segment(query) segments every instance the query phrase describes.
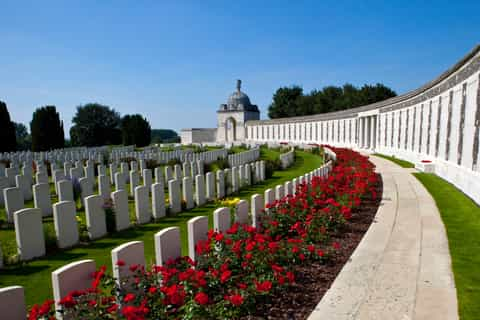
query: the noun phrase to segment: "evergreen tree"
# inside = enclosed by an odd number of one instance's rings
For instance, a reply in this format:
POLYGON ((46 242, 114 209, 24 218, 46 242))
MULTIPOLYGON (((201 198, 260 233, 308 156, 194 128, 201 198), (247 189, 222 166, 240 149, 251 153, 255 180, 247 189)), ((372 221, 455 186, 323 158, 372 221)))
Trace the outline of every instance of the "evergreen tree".
POLYGON ((122 128, 122 141, 124 145, 135 145, 138 147, 143 147, 149 145, 151 141, 151 129, 150 125, 147 120, 138 114, 134 115, 127 115, 123 117, 121 126, 122 128))
POLYGON ((46 151, 54 149, 63 148, 64 146, 64 135, 59 115, 55 106, 45 106, 35 110, 30 124, 30 128, 32 139, 32 151, 46 151))
POLYGON ((107 106, 96 103, 90 103, 85 105, 77 107, 77 111, 72 120, 73 125, 70 130, 71 144, 75 146, 99 146, 113 144, 120 144, 122 140, 120 127, 121 121, 119 113, 107 106))
POLYGON ((0 152, 8 152, 15 151, 17 143, 16 142, 16 136, 14 123, 10 120, 10 116, 8 111, 7 106, 3 101, 0 101, 0 152))

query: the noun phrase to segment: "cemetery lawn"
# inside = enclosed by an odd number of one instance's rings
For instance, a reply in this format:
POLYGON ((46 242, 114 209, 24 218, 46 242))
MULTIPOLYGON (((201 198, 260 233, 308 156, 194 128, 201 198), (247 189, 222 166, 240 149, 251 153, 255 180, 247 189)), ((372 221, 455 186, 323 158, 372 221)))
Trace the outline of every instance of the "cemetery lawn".
POLYGON ((375 153, 373 155, 389 160, 395 163, 404 168, 414 168, 415 166, 414 164, 405 160, 402 160, 392 156, 388 156, 383 154, 375 153))
MULTIPOLYGON (((19 285, 25 288, 27 305, 30 306, 36 303, 41 303, 46 299, 52 299, 51 272, 60 267, 71 262, 86 259, 92 259, 96 261, 98 267, 105 264, 111 271, 111 250, 121 244, 131 241, 144 241, 147 264, 153 264, 155 260, 153 235, 165 227, 176 226, 180 227, 182 242, 182 250, 184 255, 188 255, 187 242, 187 229, 186 222, 193 217, 201 215, 209 216, 209 223, 211 227, 213 223, 213 210, 224 205, 218 202, 212 202, 202 206, 179 214, 175 216, 165 217, 155 222, 134 227, 124 231, 111 234, 104 238, 71 249, 50 254, 44 258, 21 264, 8 266, 0 270, 0 287, 19 285)), ((322 157, 306 152, 296 150, 296 162, 288 169, 281 171, 275 171, 272 177, 258 184, 243 188, 231 197, 238 197, 250 201, 251 196, 257 193, 262 194, 268 189, 297 177, 319 167, 322 163, 322 157)), ((276 159, 280 155, 279 151, 261 148, 261 159, 276 159)), ((129 202, 131 215, 134 211, 133 203, 129 202)), ((0 230, 0 242, 2 234, 6 231, 0 230)))
POLYGON ((480 263, 480 207, 476 205, 473 201, 451 184, 437 176, 432 174, 420 173, 414 173, 414 175, 425 187, 430 192, 436 203, 446 228, 448 239, 456 288, 459 309, 460 319, 464 320, 477 319, 480 313, 480 274, 478 270, 480 263))

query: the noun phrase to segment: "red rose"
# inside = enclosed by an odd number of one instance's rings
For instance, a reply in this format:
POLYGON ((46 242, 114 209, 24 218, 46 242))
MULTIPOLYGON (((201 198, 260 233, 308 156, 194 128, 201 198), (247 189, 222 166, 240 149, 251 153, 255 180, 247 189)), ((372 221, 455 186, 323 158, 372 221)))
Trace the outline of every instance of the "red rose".
POLYGON ((135 299, 135 295, 131 293, 129 293, 124 297, 123 301, 126 303, 133 301, 135 299))
POLYGON ((196 303, 200 305, 204 305, 208 303, 209 300, 208 295, 203 292, 199 292, 195 295, 194 299, 196 303))
POLYGON ((222 273, 220 277, 220 282, 223 283, 227 281, 230 277, 232 272, 229 270, 227 270, 223 272, 222 273))
POLYGON ((229 301, 231 303, 235 306, 240 306, 243 302, 243 297, 239 294, 233 294, 235 295, 227 296, 226 295, 225 300, 229 301))
POLYGON ((272 286, 272 282, 267 280, 266 281, 260 282, 261 283, 255 282, 257 291, 262 292, 269 292, 271 290, 272 286))

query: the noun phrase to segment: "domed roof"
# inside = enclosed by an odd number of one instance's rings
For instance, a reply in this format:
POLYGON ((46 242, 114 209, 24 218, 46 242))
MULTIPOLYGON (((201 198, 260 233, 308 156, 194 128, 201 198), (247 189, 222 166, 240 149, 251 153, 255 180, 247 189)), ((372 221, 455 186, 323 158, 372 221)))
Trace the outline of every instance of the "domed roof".
POLYGON ((252 105, 249 98, 245 93, 241 91, 241 80, 237 80, 237 90, 231 94, 228 98, 227 103, 220 106, 220 111, 234 111, 241 110, 259 112, 257 105, 252 105))
POLYGON ((239 90, 237 90, 229 96, 227 103, 228 106, 241 106, 239 105, 246 106, 250 106, 251 104, 249 97, 243 92, 239 90))

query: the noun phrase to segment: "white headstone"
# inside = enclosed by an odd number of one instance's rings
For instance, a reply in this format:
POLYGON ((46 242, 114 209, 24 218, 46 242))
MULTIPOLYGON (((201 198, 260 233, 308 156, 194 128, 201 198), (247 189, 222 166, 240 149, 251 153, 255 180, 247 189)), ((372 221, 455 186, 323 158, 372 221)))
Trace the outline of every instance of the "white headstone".
POLYGON ((182 209, 181 204, 181 198, 180 181, 175 179, 174 180, 170 180, 168 183, 170 211, 173 214, 181 212, 182 209))
POLYGON ((196 246, 199 241, 204 241, 208 239, 208 216, 199 216, 188 220, 187 224, 188 238, 188 242, 189 256, 192 260, 196 260, 197 255, 196 250, 196 246))
POLYGON ((178 164, 177 163, 174 167, 174 178, 177 180, 181 181, 182 177, 182 170, 180 165, 178 164))
POLYGON ((9 186, 11 187, 15 187, 16 185, 16 175, 18 175, 18 169, 16 168, 6 168, 5 171, 6 177, 8 178, 9 186))
POLYGON ((76 204, 72 201, 61 201, 53 205, 53 209, 54 225, 57 239, 57 243, 59 248, 65 248, 73 246, 77 244, 79 240, 79 235, 77 219, 76 214, 76 204))
POLYGON ((284 196, 284 189, 283 185, 277 185, 275 188, 275 199, 277 200, 281 200, 284 196))
POLYGON ((126 190, 118 190, 111 193, 115 214, 115 218, 116 230, 119 231, 126 229, 130 227, 130 218, 129 214, 128 195, 126 190))
POLYGON ((167 183, 171 180, 173 180, 173 176, 172 169, 170 166, 165 166, 165 182, 167 183))
POLYGON ((4 193, 3 190, 9 187, 8 178, 0 176, 0 207, 4 207, 5 203, 4 197, 4 193))
POLYGON ((224 173, 221 169, 216 172, 217 176, 217 198, 219 199, 223 199, 225 196, 225 182, 224 173))
POLYGON ((152 184, 151 188, 152 196, 152 214, 155 220, 163 217, 166 215, 165 208, 165 200, 164 187, 163 182, 161 183, 156 183, 152 184))
POLYGON ((196 185, 195 194, 195 198, 197 206, 201 206, 205 204, 206 200, 205 195, 205 183, 204 176, 202 175, 197 175, 195 178, 195 187, 196 185))
POLYGON ((149 169, 144 169, 143 172, 143 185, 147 187, 147 188, 149 192, 152 184, 153 179, 152 176, 152 171, 149 169))
POLYGON ((162 183, 163 186, 165 182, 163 172, 162 174, 162 169, 161 167, 157 167, 154 169, 155 181, 157 183, 162 183))
POLYGON ((58 195, 59 201, 74 201, 73 190, 72 182, 69 180, 62 180, 58 182, 57 190, 58 188, 58 195))
POLYGON ((240 200, 237 204, 236 207, 235 218, 235 222, 237 222, 241 224, 247 224, 249 220, 248 212, 249 208, 248 209, 249 205, 248 201, 244 200, 240 200))
POLYGON ((58 182, 62 180, 66 180, 66 176, 67 177, 64 173, 63 170, 56 170, 54 171, 53 172, 53 177, 52 179, 54 183, 55 189, 56 194, 58 195, 58 182))
POLYGON ((111 189, 110 182, 109 178, 105 175, 99 175, 98 178, 98 184, 99 194, 105 199, 109 199, 110 197, 111 189))
POLYGON ((7 188, 3 190, 4 199, 5 203, 5 209, 7 217, 7 222, 11 223, 13 222, 13 218, 14 212, 15 212, 24 208, 24 203, 22 191, 18 188, 14 187, 16 188, 7 188))
POLYGON ((136 171, 130 171, 130 193, 133 197, 134 196, 135 188, 140 184, 140 180, 139 173, 136 171))
POLYGON ((135 189, 135 211, 136 215, 137 223, 142 224, 150 223, 151 215, 149 208, 149 189, 145 186, 137 186, 135 189))
POLYGON ((238 167, 233 167, 231 170, 231 188, 233 193, 236 193, 239 189, 239 176, 238 167))
POLYGON ((20 286, 10 286, 8 287, 0 288, 0 312, 2 319, 9 320, 22 320, 26 318, 27 312, 25 300, 24 288, 20 286))
MULTIPOLYGON (((66 296, 66 295, 75 290, 85 290, 91 288, 92 279, 92 275, 96 270, 96 265, 94 260, 82 260, 68 264, 52 272, 52 279, 53 297, 55 301, 55 306, 56 310, 61 310, 60 300, 66 296)), ((64 318, 61 313, 57 313, 57 319, 61 319, 64 318)))
POLYGON ((84 199, 85 201, 85 209, 86 221, 88 232, 90 239, 96 239, 104 236, 107 232, 105 211, 103 207, 104 202, 103 198, 99 195, 93 195, 84 199))
POLYGON ((27 178, 23 175, 17 175, 16 178, 16 186, 21 190, 25 201, 29 201, 33 198, 31 186, 27 178))
POLYGON ((34 208, 28 208, 26 209, 22 209, 14 212, 14 222, 17 245, 18 252, 20 256, 21 260, 30 260, 34 258, 43 256, 46 252, 44 234, 42 222, 42 215, 40 209, 34 208))
POLYGON ((37 172, 36 175, 36 179, 35 179, 37 184, 44 183, 49 183, 49 181, 47 173, 41 172, 37 172))
POLYGON ((269 188, 270 189, 266 189, 264 195, 265 202, 265 206, 270 205, 268 204, 273 204, 275 200, 275 194, 273 190, 269 188))
MULTIPOLYGON (((125 243, 115 248, 111 251, 113 275, 117 282, 117 285, 121 285, 122 281, 126 279, 125 278, 135 274, 130 270, 130 266, 145 266, 144 242, 140 241, 130 241, 132 242, 125 243), (126 264, 123 266, 119 266, 118 263, 120 260, 126 264)), ((126 282, 132 281, 132 279, 128 279, 126 282)))
POLYGON ((116 172, 115 175, 115 182, 116 190, 126 190, 126 186, 125 175, 121 172, 116 172))
POLYGON ((256 194, 251 197, 251 207, 252 225, 257 228, 261 227, 260 226, 260 218, 262 214, 262 210, 264 209, 264 202, 263 198, 260 194, 256 194))
POLYGON ((183 185, 182 183, 183 189, 183 199, 186 203, 186 209, 189 210, 193 208, 194 208, 193 189, 193 185, 191 177, 187 176, 183 178, 183 185))
POLYGON ((180 227, 168 227, 158 232, 154 235, 155 246, 156 264, 160 266, 163 265, 170 260, 174 260, 181 257, 181 248, 180 227))
POLYGON ((52 206, 50 194, 50 187, 48 183, 41 183, 33 186, 33 190, 34 204, 35 207, 40 209, 43 217, 50 216, 52 215, 52 206))
POLYGON ((206 199, 209 201, 213 200, 215 197, 215 177, 213 173, 211 172, 207 172, 206 176, 206 199))
POLYGON ((223 233, 231 227, 231 222, 230 209, 227 207, 223 207, 216 209, 213 213, 214 230, 218 232, 223 233))

